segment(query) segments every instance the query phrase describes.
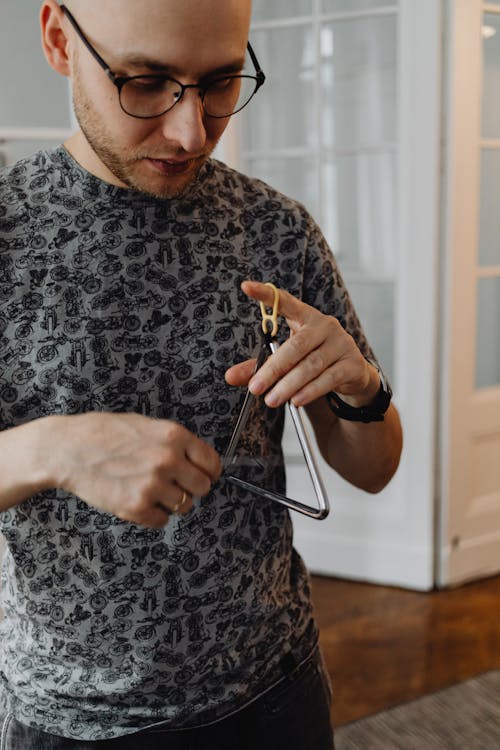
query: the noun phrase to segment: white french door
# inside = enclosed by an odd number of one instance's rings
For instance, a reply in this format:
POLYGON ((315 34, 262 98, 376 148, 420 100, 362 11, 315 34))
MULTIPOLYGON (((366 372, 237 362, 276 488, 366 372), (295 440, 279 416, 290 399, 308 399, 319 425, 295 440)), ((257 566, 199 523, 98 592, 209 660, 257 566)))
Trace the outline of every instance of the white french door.
MULTIPOLYGON (((405 430, 405 449, 400 469, 390 485, 377 496, 368 495, 346 483, 319 460, 333 508, 329 519, 320 523, 294 514, 295 543, 312 571, 423 589, 434 585, 435 406, 438 237, 441 42, 441 4, 435 0, 301 0, 274 2, 255 0, 251 41, 268 80, 251 105, 233 123, 221 153, 234 165, 265 180, 303 202, 318 221, 334 251, 369 338, 392 383, 405 430)), ((288 484, 292 497, 314 497, 291 429, 285 440, 288 484)))
POLYGON ((500 196, 500 3, 485 3, 480 0, 455 0, 449 4, 450 51, 449 62, 449 96, 446 186, 446 293, 444 306, 447 334, 443 354, 443 403, 441 451, 443 469, 441 482, 443 502, 441 510, 439 583, 445 585, 498 572, 500 568, 500 215, 498 207, 500 196))

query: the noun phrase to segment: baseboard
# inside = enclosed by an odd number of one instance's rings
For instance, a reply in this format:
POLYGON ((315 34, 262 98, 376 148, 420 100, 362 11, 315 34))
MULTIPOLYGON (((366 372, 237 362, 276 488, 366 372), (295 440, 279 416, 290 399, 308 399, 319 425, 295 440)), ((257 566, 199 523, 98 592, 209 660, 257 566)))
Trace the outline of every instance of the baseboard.
POLYGON ((441 587, 458 585, 465 582, 492 576, 500 573, 500 529, 491 533, 468 539, 461 539, 457 546, 447 545, 442 548, 440 559, 440 568, 438 574, 438 583, 441 587))
POLYGON ((301 555, 309 569, 313 573, 400 587, 423 591, 431 590, 434 585, 433 565, 428 562, 433 559, 430 550, 406 544, 399 544, 393 540, 380 538, 369 540, 365 538, 341 536, 330 534, 322 536, 315 532, 297 529, 294 538, 294 545, 301 555))

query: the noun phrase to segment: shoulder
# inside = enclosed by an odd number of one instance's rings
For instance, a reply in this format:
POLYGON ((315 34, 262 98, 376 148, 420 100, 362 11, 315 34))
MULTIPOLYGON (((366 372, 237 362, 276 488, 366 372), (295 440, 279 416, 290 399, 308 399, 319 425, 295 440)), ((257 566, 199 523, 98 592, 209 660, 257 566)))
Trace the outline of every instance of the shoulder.
POLYGON ((50 168, 50 157, 48 152, 44 151, 40 151, 32 155, 0 169, 0 205, 9 204, 14 198, 17 200, 27 191, 36 189, 37 184, 33 182, 37 176, 42 174, 46 175, 50 168))
POLYGON ((232 168, 219 160, 211 159, 211 167, 214 181, 220 188, 234 199, 244 200, 246 209, 254 211, 279 212, 292 215, 304 222, 312 222, 312 218, 303 204, 281 192, 262 180, 245 174, 232 168))

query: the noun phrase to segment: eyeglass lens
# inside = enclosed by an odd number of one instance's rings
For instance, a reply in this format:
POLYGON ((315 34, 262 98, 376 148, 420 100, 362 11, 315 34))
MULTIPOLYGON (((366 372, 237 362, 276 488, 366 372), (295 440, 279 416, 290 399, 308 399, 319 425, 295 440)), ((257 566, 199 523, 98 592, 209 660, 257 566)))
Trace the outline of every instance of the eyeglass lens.
MULTIPOLYGON (((127 81, 122 87, 120 93, 121 107, 130 115, 142 117, 154 117, 169 111, 177 102, 182 95, 182 89, 177 82, 168 78, 152 76, 140 76, 127 81)), ((250 101, 257 87, 256 78, 251 76, 234 76, 217 79, 200 90, 206 114, 215 117, 224 117, 233 114, 241 109, 250 101)))

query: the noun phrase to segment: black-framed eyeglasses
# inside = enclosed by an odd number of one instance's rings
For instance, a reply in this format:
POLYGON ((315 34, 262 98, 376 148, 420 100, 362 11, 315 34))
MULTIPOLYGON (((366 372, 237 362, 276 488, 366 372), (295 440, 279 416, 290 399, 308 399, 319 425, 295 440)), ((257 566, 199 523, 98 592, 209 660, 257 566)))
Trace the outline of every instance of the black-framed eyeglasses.
POLYGON ((250 43, 246 44, 256 75, 236 74, 219 75, 196 84, 184 84, 169 76, 161 74, 153 74, 133 76, 117 76, 91 44, 84 34, 74 17, 65 5, 60 5, 61 9, 68 19, 83 44, 98 63, 118 90, 120 105, 123 111, 134 118, 149 119, 161 116, 173 108, 182 98, 186 90, 197 87, 205 115, 216 118, 225 118, 237 113, 246 106, 265 81, 265 75, 261 69, 250 43))

